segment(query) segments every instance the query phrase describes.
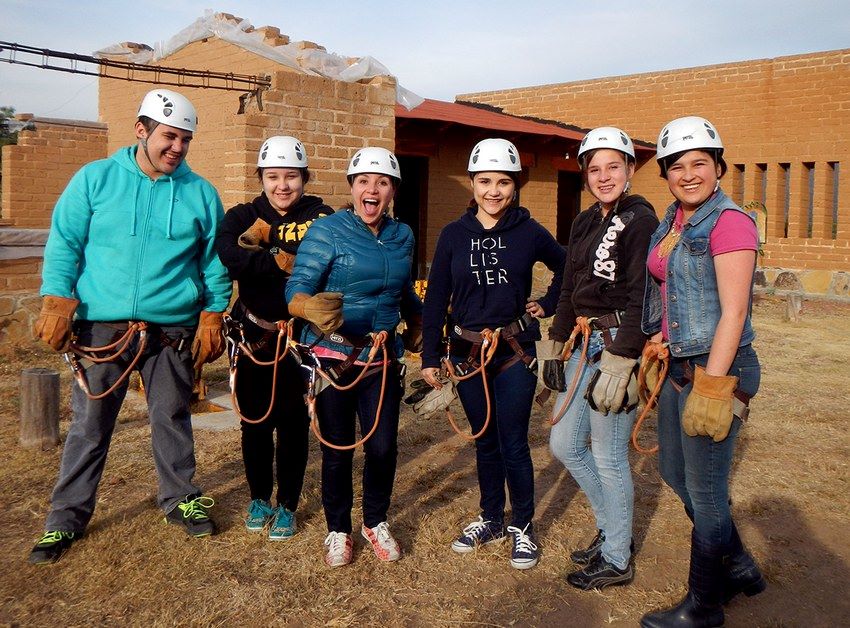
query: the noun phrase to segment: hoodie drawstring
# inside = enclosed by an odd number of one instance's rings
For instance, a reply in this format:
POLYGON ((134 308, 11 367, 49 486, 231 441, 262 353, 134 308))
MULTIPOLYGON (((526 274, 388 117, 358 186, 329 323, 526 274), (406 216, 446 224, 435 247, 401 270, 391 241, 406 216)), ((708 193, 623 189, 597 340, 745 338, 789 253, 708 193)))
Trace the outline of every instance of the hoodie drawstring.
POLYGON ((169 240, 173 240, 172 233, 172 221, 175 199, 175 192, 174 179, 170 176, 168 177, 170 184, 170 195, 169 208, 167 217, 166 232, 166 238, 169 240))
POLYGON ((136 186, 134 188, 134 194, 132 208, 132 212, 130 226, 130 236, 135 236, 136 234, 137 206, 139 194, 139 187, 142 183, 142 179, 139 179, 136 186))

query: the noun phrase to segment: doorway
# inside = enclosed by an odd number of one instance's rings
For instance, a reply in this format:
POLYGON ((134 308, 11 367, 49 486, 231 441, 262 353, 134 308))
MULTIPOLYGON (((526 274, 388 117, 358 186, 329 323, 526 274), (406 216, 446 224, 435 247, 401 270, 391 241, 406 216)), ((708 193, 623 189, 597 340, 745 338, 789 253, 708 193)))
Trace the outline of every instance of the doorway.
POLYGON ((582 177, 580 173, 558 170, 556 225, 556 239, 561 245, 566 245, 569 239, 570 232, 573 221, 581 210, 580 206, 582 186, 582 177))
POLYGON ((402 175, 402 183, 397 193, 393 207, 395 218, 411 227, 416 239, 412 266, 414 279, 423 279, 427 278, 425 246, 426 242, 427 212, 427 202, 429 161, 427 157, 398 155, 398 160, 402 175))

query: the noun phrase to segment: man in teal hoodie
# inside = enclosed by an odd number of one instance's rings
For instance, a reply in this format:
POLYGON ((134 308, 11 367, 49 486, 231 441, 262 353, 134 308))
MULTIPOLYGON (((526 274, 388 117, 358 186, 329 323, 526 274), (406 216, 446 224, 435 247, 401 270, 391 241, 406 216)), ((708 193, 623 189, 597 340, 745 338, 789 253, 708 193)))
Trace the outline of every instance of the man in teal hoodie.
POLYGON ((215 530, 207 510, 214 504, 192 481, 195 470, 194 444, 189 409, 194 370, 222 353, 221 318, 231 295, 231 282, 214 249, 214 237, 224 211, 215 187, 191 170, 184 161, 198 121, 195 109, 185 97, 170 90, 154 89, 143 98, 135 127, 137 144, 119 150, 109 158, 89 163, 75 174, 55 206, 44 259, 41 314, 35 326, 36 335, 60 352, 79 347, 103 347, 123 336, 133 322, 146 322, 145 341, 138 332, 114 361, 78 360, 87 390, 75 382, 72 393, 73 418, 64 447, 58 479, 43 534, 28 558, 35 564, 54 562, 83 534, 92 514, 115 422, 128 388, 124 372, 136 367, 142 379, 148 403, 153 455, 159 480, 157 499, 167 522, 181 525, 192 537, 207 536, 215 530))

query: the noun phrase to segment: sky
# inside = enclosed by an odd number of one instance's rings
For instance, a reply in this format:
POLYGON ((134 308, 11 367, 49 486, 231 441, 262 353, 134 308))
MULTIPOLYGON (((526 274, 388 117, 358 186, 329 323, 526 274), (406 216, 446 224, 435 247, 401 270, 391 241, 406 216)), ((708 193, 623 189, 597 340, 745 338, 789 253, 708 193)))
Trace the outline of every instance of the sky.
MULTIPOLYGON (((404 87, 424 97, 451 101, 458 94, 768 58, 850 47, 850 3, 845 0, 718 0, 704 3, 662 0, 589 2, 566 0, 479 1, 441 0, 406 2, 402 0, 291 2, 284 0, 138 0, 131 2, 108 0, 0 0, 0 41, 88 55, 111 44, 128 41, 151 44, 168 39, 211 9, 230 13, 249 20, 256 27, 273 24, 294 41, 307 39, 343 56, 372 56, 389 68, 404 87)), ((10 64, 0 61, 0 105, 46 117, 95 120, 97 116, 97 78, 10 64)), ((8 51, 0 53, 0 59, 8 59, 8 51)))

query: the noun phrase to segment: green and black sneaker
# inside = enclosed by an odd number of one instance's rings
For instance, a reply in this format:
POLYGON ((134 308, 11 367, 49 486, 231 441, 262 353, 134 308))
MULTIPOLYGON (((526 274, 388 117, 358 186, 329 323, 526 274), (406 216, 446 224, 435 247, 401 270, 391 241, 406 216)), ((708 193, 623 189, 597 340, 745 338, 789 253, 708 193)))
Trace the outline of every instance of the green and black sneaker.
POLYGON ((215 527, 207 512, 215 503, 212 498, 201 496, 191 497, 186 498, 165 515, 165 523, 182 525, 191 537, 205 537, 214 533, 215 527))
POLYGON ((72 544, 79 537, 78 533, 56 530, 45 532, 31 551, 28 558, 28 562, 38 565, 53 563, 59 560, 61 556, 72 544))

